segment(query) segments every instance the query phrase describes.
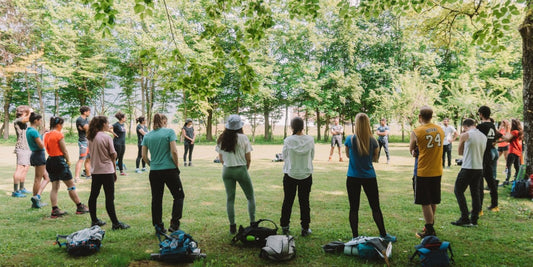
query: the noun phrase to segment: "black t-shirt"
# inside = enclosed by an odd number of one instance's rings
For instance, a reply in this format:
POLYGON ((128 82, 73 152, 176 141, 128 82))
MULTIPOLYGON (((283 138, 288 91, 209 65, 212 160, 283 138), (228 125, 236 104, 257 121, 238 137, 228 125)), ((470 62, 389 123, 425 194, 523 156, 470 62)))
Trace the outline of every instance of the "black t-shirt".
POLYGON ((495 142, 501 137, 501 133, 498 132, 492 122, 483 122, 479 124, 478 123, 477 127, 482 133, 486 135, 487 139, 487 143, 485 152, 484 153, 484 157, 491 157, 490 151, 493 147, 495 142))
MULTIPOLYGON (((192 139, 194 136, 194 128, 192 127, 187 127, 185 126, 181 129, 185 130, 186 136, 192 139)), ((190 144, 191 142, 192 141, 184 137, 184 143, 186 143, 190 144)))
POLYGON ((145 133, 145 135, 148 131, 147 127, 144 125, 138 124, 136 128, 137 135, 138 139, 138 145, 140 146, 142 143, 144 137, 145 136, 140 133, 141 128, 145 133))
POLYGON ((125 141, 126 131, 124 124, 120 124, 119 122, 115 122, 117 123, 113 124, 113 132, 119 137, 114 137, 113 142, 116 145, 125 145, 125 141))
POLYGON ((84 128, 82 127, 90 123, 89 122, 88 118, 83 119, 81 116, 77 118, 76 122, 76 126, 78 133, 79 139, 77 140, 81 142, 83 141, 87 141, 86 134, 87 134, 85 130, 79 130, 84 128))

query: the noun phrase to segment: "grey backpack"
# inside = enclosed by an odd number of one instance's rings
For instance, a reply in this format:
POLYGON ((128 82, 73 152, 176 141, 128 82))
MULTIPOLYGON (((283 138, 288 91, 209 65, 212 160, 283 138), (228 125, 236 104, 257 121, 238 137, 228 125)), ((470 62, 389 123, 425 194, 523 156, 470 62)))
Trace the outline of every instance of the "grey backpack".
POLYGON ((276 261, 285 261, 290 260, 294 258, 296 254, 295 242, 293 237, 289 235, 271 235, 266 238, 266 245, 261 249, 260 257, 271 260, 276 261))

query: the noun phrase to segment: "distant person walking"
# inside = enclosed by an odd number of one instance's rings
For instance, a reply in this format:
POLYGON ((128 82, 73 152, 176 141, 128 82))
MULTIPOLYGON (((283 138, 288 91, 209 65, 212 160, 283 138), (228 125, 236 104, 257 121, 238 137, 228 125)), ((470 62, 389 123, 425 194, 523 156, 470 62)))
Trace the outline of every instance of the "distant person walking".
POLYGON ((381 151, 381 149, 384 148, 387 160, 387 164, 389 164, 390 160, 389 150, 388 145, 388 137, 390 128, 387 126, 385 117, 380 120, 380 126, 377 128, 376 133, 378 136, 379 151, 378 154, 378 161, 381 151))
POLYGON ((74 179, 76 183, 80 177, 81 167, 84 162, 85 174, 86 179, 91 179, 91 172, 90 159, 88 145, 87 137, 86 136, 88 131, 89 123, 88 117, 90 116, 91 109, 87 106, 82 106, 80 109, 81 116, 77 118, 76 122, 76 126, 78 133, 79 160, 76 165, 75 172, 75 177, 74 179))
POLYGON ((465 119, 462 124, 463 132, 460 137, 458 150, 458 154, 463 157, 463 161, 455 183, 454 191, 459 207, 462 216, 456 221, 450 223, 453 225, 460 226, 468 226, 477 225, 479 216, 481 209, 480 191, 479 187, 483 178, 483 157, 487 143, 487 137, 477 129, 474 120, 470 119, 465 119), (464 193, 467 187, 470 187, 470 191, 472 200, 472 212, 469 211, 464 193))
POLYGON ((141 116, 136 119, 137 125, 136 130, 138 142, 137 141, 138 150, 138 154, 136 160, 136 168, 135 173, 140 173, 146 171, 146 164, 144 160, 142 158, 142 142, 144 137, 148 132, 148 130, 146 124, 146 120, 144 116, 141 116), (140 171, 139 169, 141 161, 142 161, 142 168, 140 171))
POLYGON ((88 204, 90 212, 92 226, 97 225, 102 226, 107 223, 97 218, 97 200, 103 185, 105 195, 107 212, 112 222, 112 229, 114 230, 131 228, 130 226, 119 221, 116 215, 114 201, 115 183, 117 179, 115 162, 117 154, 114 148, 112 138, 106 133, 109 129, 109 124, 106 116, 95 116, 90 122, 87 135, 89 148, 92 156, 92 174, 91 191, 88 204))
POLYGON ((311 220, 310 215, 309 195, 311 191, 313 166, 312 161, 314 157, 314 137, 303 134, 304 121, 299 117, 294 117, 291 122, 291 127, 293 130, 293 134, 285 139, 282 151, 284 162, 283 170, 284 174, 283 180, 284 200, 283 200, 280 224, 282 228, 283 234, 289 234, 289 227, 292 208, 297 191, 298 195, 300 209, 301 231, 301 236, 308 236, 311 232, 309 225, 311 220))
POLYGON ((16 198, 26 197, 25 193, 26 194, 31 194, 25 187, 25 182, 26 176, 30 166, 30 158, 32 153, 28 145, 26 133, 27 127, 27 123, 29 120, 32 110, 29 106, 23 105, 16 108, 16 118, 14 122, 14 126, 16 133, 17 137, 17 141, 15 145, 14 153, 16 154, 16 160, 17 164, 15 172, 13 176, 14 184, 14 189, 12 193, 12 197, 18 197, 16 198))
POLYGON ((191 119, 187 119, 184 125, 181 130, 181 138, 184 144, 184 152, 183 156, 184 166, 187 166, 187 153, 188 155, 188 160, 189 158, 188 166, 192 166, 192 154, 194 147, 195 142, 196 134, 194 131, 193 122, 191 119))
POLYGON ((64 139, 64 135, 61 133, 64 121, 61 117, 50 117, 50 131, 44 135, 44 146, 49 156, 46 162, 46 169, 49 174, 50 181, 52 182, 52 189, 50 193, 50 197, 52 208, 51 217, 56 218, 68 214, 64 211, 60 210, 57 204, 57 196, 60 185, 60 181, 63 181, 67 187, 70 199, 77 205, 76 214, 83 214, 89 212, 88 208, 83 204, 81 202, 77 193, 71 172, 69 168, 70 164, 68 152, 64 139))
POLYGON ((445 137, 443 141, 443 149, 442 162, 443 168, 447 165, 445 164, 446 160, 446 156, 447 156, 448 162, 447 168, 451 168, 452 154, 452 142, 457 138, 458 134, 456 130, 453 126, 454 125, 449 125, 449 120, 448 118, 444 118, 442 127, 445 137))
POLYGON ((255 212, 256 210, 254 192, 252 182, 248 172, 251 161, 251 154, 252 148, 247 136, 243 134, 242 128, 244 124, 239 115, 230 115, 225 125, 225 129, 218 139, 216 149, 219 154, 219 159, 223 166, 222 175, 227 197, 227 201, 226 206, 228 218, 230 225, 230 234, 236 234, 236 228, 234 204, 236 191, 236 183, 238 182, 244 193, 247 199, 250 224, 255 223, 255 212))
POLYGON ((177 138, 176 133, 171 129, 167 128, 167 118, 164 114, 155 113, 153 120, 153 130, 147 133, 144 137, 142 144, 142 155, 143 159, 150 167, 149 177, 152 197, 151 211, 152 209, 152 222, 157 233, 166 233, 162 219, 162 204, 165 184, 173 196, 172 215, 168 231, 173 232, 180 229, 180 220, 182 216, 184 200, 185 196, 179 174, 180 174, 178 158, 178 153, 176 144, 177 138))
POLYGON ((335 145, 338 148, 339 160, 341 162, 343 161, 341 151, 342 139, 342 135, 344 131, 342 126, 340 125, 339 124, 339 119, 335 117, 334 121, 334 125, 332 126, 330 131, 332 135, 331 144, 330 154, 329 157, 329 162, 330 160, 331 162, 334 151, 335 145))
POLYGON ((418 116, 418 120, 421 125, 411 132, 409 149, 412 156, 417 157, 416 168, 413 184, 415 199, 415 204, 421 205, 425 222, 425 226, 422 232, 415 233, 418 238, 423 238, 430 235, 436 235, 434 227, 436 209, 441 200, 441 193, 442 161, 444 132, 441 127, 431 122, 433 111, 429 106, 423 106, 418 116))
POLYGON ((374 221, 378 228, 381 237, 390 242, 396 242, 396 237, 391 235, 386 232, 383 216, 380 207, 378 186, 375 171, 372 162, 378 162, 379 150, 378 143, 372 135, 369 117, 364 113, 357 113, 355 120, 355 134, 346 138, 345 145, 345 153, 349 161, 346 184, 350 206, 349 219, 352 232, 352 237, 355 239, 359 237, 358 224, 361 188, 364 190, 371 208, 374 221))
POLYGON ((32 112, 29 119, 30 123, 30 128, 29 126, 26 132, 26 135, 29 147, 32 152, 30 159, 30 165, 35 167, 35 171, 33 189, 33 195, 31 199, 32 203, 32 208, 41 208, 47 204, 41 202, 41 196, 46 186, 50 181, 48 174, 46 170, 46 158, 44 148, 44 144, 39 133, 37 129, 41 126, 42 116, 33 112, 32 112))
POLYGON ((508 171, 507 174, 506 179, 503 185, 509 185, 509 181, 511 176, 511 167, 514 166, 515 170, 514 178, 516 179, 519 171, 520 165, 520 158, 522 155, 522 147, 523 131, 521 123, 518 119, 511 119, 511 129, 510 133, 503 138, 506 141, 510 143, 509 148, 509 154, 507 158, 506 166, 508 171))
POLYGON ((125 114, 119 111, 115 115, 118 121, 112 125, 112 131, 114 135, 113 143, 115 149, 117 153, 117 157, 118 161, 117 163, 120 173, 120 175, 124 176, 128 175, 124 171, 124 165, 123 160, 125 152, 126 147, 125 143, 126 139, 126 129, 124 124, 126 120, 125 114))

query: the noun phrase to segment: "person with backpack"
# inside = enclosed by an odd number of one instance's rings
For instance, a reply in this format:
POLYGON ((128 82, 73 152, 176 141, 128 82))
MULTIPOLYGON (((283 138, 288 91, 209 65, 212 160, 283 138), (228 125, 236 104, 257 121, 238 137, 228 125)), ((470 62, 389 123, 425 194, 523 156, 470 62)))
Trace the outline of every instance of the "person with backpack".
POLYGON ((483 178, 483 157, 488 138, 480 131, 476 127, 474 120, 467 118, 462 122, 463 131, 459 140, 458 154, 463 156, 463 161, 460 172, 458 173, 454 188, 454 192, 461 212, 461 216, 457 221, 451 222, 452 225, 461 226, 477 226, 480 210, 481 212, 480 192, 479 187, 483 178), (470 188, 472 203, 472 209, 471 216, 468 209, 464 192, 468 186, 470 188))
POLYGON ((299 117, 294 117, 291 122, 291 127, 293 130, 293 134, 285 139, 282 151, 284 162, 283 170, 284 174, 283 181, 284 199, 283 201, 280 223, 284 235, 289 235, 289 226, 293 203, 297 192, 299 196, 301 228, 301 236, 307 236, 312 232, 309 227, 310 221, 310 215, 309 196, 311 191, 313 166, 312 162, 314 157, 314 137, 303 134, 304 121, 299 117))
POLYGON ((180 229, 180 220, 182 217, 184 198, 185 197, 180 177, 178 154, 176 143, 177 139, 176 133, 171 129, 167 127, 167 118, 164 114, 155 113, 153 120, 153 130, 146 134, 142 142, 142 158, 150 168, 149 178, 151 190, 152 198, 151 208, 152 212, 152 222, 157 233, 166 233, 162 219, 162 204, 164 192, 164 186, 166 185, 172 194, 173 198, 172 216, 170 222, 169 232, 173 232, 180 229), (150 159, 148 156, 148 151, 150 154, 150 159))
POLYGON ((508 169, 506 179, 502 185, 509 185, 509 180, 511 176, 511 167, 514 166, 515 170, 514 178, 516 179, 519 171, 522 153, 522 144, 523 132, 521 122, 517 119, 511 119, 511 129, 510 133, 503 137, 502 139, 509 142, 509 152, 506 163, 507 171, 508 169))
POLYGON ((103 186, 106 200, 106 210, 112 222, 112 229, 114 230, 131 228, 130 226, 118 220, 116 215, 114 201, 115 182, 117 178, 116 173, 116 161, 117 154, 114 148, 112 138, 104 132, 108 132, 109 124, 106 116, 95 116, 90 122, 87 135, 89 149, 92 158, 91 162, 92 174, 91 191, 88 203, 92 222, 91 226, 97 225, 102 226, 107 223, 97 218, 97 200, 102 186, 103 186))
POLYGON ((46 171, 46 158, 44 149, 44 145, 40 135, 37 129, 41 126, 42 116, 33 112, 32 112, 29 119, 30 123, 30 127, 27 128, 26 134, 28 145, 32 153, 30 159, 30 165, 35 167, 35 171, 33 189, 33 195, 31 199, 32 204, 31 208, 41 208, 47 204, 41 202, 41 195, 44 190, 46 186, 50 181, 48 174, 46 171))
POLYGON ((219 159, 223 166, 222 177, 226 191, 227 199, 226 206, 228 219, 230 224, 230 233, 235 235, 236 230, 234 203, 235 199, 236 183, 240 185, 243 190, 248 202, 248 211, 251 226, 255 221, 255 209, 256 211, 254 192, 252 182, 248 172, 251 161, 251 154, 252 148, 249 140, 247 136, 243 134, 242 128, 244 124, 239 115, 234 114, 229 116, 223 132, 219 137, 217 141, 216 151, 219 153, 219 159))
POLYGON ((60 185, 60 180, 64 182, 67 187, 68 192, 71 199, 76 205, 76 214, 84 214, 89 212, 89 209, 81 202, 76 190, 71 171, 68 151, 64 140, 64 136, 61 132, 64 121, 61 117, 50 117, 50 131, 44 135, 44 146, 49 156, 46 162, 46 171, 48 172, 50 180, 52 184, 52 189, 50 193, 50 199, 52 207, 51 217, 54 218, 60 217, 68 213, 61 211, 57 205, 57 196, 60 185))
POLYGON ((379 155, 379 148, 377 140, 373 137, 369 117, 364 113, 358 113, 355 118, 355 134, 347 137, 345 143, 345 153, 349 161, 346 184, 350 206, 349 217, 353 240, 359 238, 358 225, 359 218, 358 214, 360 203, 360 198, 361 188, 363 188, 367 197, 372 213, 373 218, 378 228, 380 236, 387 241, 392 242, 396 242, 396 237, 389 234, 386 231, 383 217, 379 202, 379 193, 375 170, 372 162, 377 162, 379 155))

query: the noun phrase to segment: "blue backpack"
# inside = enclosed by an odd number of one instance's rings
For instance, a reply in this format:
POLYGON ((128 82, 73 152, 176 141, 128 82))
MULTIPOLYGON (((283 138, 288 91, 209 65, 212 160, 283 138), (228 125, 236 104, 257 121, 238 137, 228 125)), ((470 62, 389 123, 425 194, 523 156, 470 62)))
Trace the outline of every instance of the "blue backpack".
POLYGON ((157 236, 160 242, 159 246, 160 248, 159 253, 152 254, 150 258, 164 261, 177 262, 191 262, 198 258, 202 258, 205 257, 205 254, 201 254, 196 242, 190 235, 181 230, 178 230, 173 232, 169 235, 161 233, 158 233, 157 236), (162 236, 166 237, 163 241, 161 237, 162 236))
POLYGON ((415 256, 418 255, 420 260, 421 266, 428 266, 435 267, 448 266, 452 263, 454 263, 453 254, 451 247, 449 242, 444 241, 440 241, 436 236, 427 236, 422 239, 420 244, 415 246, 416 250, 409 260, 412 261, 415 256), (447 254, 449 250, 450 256, 447 254))

